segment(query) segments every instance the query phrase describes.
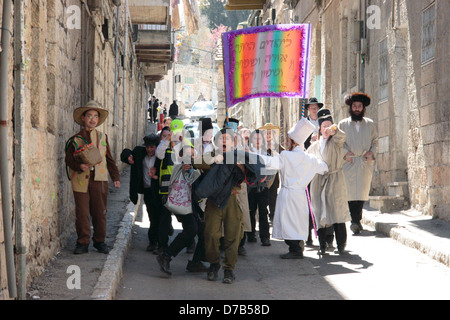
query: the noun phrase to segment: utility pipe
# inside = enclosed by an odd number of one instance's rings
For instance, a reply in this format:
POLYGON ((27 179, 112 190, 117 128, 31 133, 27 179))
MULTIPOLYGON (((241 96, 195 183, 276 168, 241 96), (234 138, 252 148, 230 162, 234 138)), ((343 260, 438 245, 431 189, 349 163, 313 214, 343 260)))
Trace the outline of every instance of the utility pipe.
POLYGON ((115 38, 115 71, 114 90, 114 94, 113 115, 113 122, 112 126, 116 126, 116 117, 117 97, 118 92, 117 94, 118 88, 117 90, 118 74, 118 44, 119 38, 118 40, 119 32, 119 14, 120 8, 121 7, 117 6, 116 11, 116 28, 115 33, 116 31, 115 38))
POLYGON ((360 42, 360 69, 359 90, 363 92, 365 92, 365 65, 367 45, 367 36, 366 29, 367 31, 366 25, 367 21, 366 16, 366 0, 360 0, 360 12, 363 23, 362 32, 360 42))
POLYGON ((128 105, 127 102, 127 79, 128 57, 128 17, 127 13, 128 7, 128 1, 126 1, 125 12, 124 17, 125 15, 124 29, 125 27, 124 34, 124 48, 123 71, 123 102, 122 125, 122 151, 126 146, 126 109, 128 105))
POLYGON ((26 210, 25 199, 26 164, 25 159, 26 154, 25 139, 25 116, 24 93, 24 73, 25 69, 24 56, 24 1, 14 1, 14 87, 14 133, 15 139, 19 142, 14 146, 15 188, 14 210, 15 222, 15 239, 17 271, 17 281, 18 299, 22 300, 26 300, 26 285, 27 281, 26 272, 26 227, 25 214, 26 210))
POLYGON ((2 27, 2 34, 1 38, 2 50, 0 58, 0 165, 1 187, 3 222, 5 247, 6 264, 9 298, 16 298, 17 294, 16 279, 14 257, 12 226, 11 201, 8 162, 8 82, 9 58, 11 31, 9 30, 11 21, 11 0, 3 0, 2 27))
POLYGON ((141 76, 141 72, 138 67, 137 70, 138 74, 137 91, 137 103, 135 115, 135 131, 135 145, 138 145, 140 133, 139 126, 139 122, 141 107, 142 95, 141 76))

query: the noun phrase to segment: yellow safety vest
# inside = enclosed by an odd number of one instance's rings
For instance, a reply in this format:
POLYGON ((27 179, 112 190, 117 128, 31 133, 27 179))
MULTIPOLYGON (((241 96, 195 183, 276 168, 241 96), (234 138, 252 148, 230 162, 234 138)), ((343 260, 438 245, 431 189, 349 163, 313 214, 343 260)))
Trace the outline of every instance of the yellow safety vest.
POLYGON ((173 170, 173 166, 174 164, 172 158, 172 154, 175 153, 171 150, 166 150, 164 159, 161 161, 159 179, 159 194, 168 194, 170 182, 171 175, 173 170))

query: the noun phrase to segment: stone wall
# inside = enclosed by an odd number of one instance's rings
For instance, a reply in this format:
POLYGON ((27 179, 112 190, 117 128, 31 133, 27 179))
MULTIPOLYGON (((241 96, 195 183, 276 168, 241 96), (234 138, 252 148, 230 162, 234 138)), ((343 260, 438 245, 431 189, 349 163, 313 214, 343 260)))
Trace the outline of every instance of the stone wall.
MULTIPOLYGON (((24 156, 20 165, 10 156, 12 191, 15 184, 21 184, 22 199, 13 203, 14 220, 21 213, 24 217, 24 237, 26 252, 26 264, 27 284, 42 271, 49 261, 65 243, 70 234, 74 231, 74 204, 71 186, 66 174, 64 149, 67 139, 79 131, 80 127, 73 120, 73 111, 92 98, 109 111, 108 120, 98 128, 107 134, 113 156, 121 170, 120 153, 123 148, 130 148, 141 142, 145 131, 147 90, 133 51, 130 29, 128 41, 124 41, 125 21, 125 10, 121 8, 119 33, 121 42, 120 53, 125 54, 125 42, 128 46, 126 58, 119 60, 119 81, 117 85, 117 103, 114 107, 115 68, 114 37, 107 39, 102 27, 106 18, 111 23, 115 22, 116 8, 107 0, 87 3, 95 3, 96 7, 88 7, 85 1, 39 0, 25 3, 24 11, 25 21, 23 50, 24 54, 23 103, 21 107, 24 114, 23 120, 15 124, 9 137, 11 155, 20 148, 24 156), (80 17, 80 28, 71 28, 69 24, 70 19, 80 17), (68 10, 71 5, 79 8, 79 16, 68 10), (19 127, 24 132, 23 139, 15 135, 19 127)), ((4 288, 3 229, 0 229, 0 293, 4 288)), ((11 82, 9 96, 9 115, 19 111, 14 105, 13 75, 11 62, 11 82)), ((13 190, 12 198, 16 197, 13 190)))
POLYGON ((409 1, 404 1, 402 8, 409 24, 407 37, 409 42, 407 68, 409 76, 408 89, 408 120, 409 124, 408 133, 408 175, 411 201, 413 206, 427 214, 443 219, 450 220, 450 168, 449 164, 450 160, 449 146, 450 142, 450 109, 448 105, 450 98, 449 86, 450 78, 449 74, 450 70, 447 57, 449 49, 448 41, 443 40, 447 37, 447 32, 450 10, 448 4, 442 1, 428 1, 419 2, 409 1), (436 19, 434 28, 435 36, 435 53, 433 58, 427 61, 422 61, 422 41, 418 34, 422 34, 422 25, 423 13, 428 9, 433 10, 436 19))

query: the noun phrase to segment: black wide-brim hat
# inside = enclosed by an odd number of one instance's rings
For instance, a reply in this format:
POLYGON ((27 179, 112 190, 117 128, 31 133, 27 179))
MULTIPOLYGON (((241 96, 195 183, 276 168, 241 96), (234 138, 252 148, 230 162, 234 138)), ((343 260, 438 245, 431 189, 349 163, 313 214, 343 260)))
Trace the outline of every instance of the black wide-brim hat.
POLYGON ((346 96, 345 99, 345 104, 349 106, 352 106, 352 103, 355 102, 361 102, 365 108, 366 107, 369 106, 371 102, 371 97, 368 95, 364 93, 360 92, 354 92, 356 93, 351 93, 346 96))
POLYGON ((309 107, 309 105, 316 104, 319 106, 319 109, 323 107, 323 103, 322 103, 317 100, 318 99, 314 97, 309 99, 308 103, 305 104, 305 108, 308 109, 309 107))

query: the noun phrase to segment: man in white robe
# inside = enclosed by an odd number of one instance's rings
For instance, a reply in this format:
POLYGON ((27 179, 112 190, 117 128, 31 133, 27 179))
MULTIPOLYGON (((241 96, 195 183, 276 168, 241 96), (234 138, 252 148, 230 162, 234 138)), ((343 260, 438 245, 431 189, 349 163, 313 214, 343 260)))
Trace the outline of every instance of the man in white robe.
POLYGON ((366 108, 370 103, 370 98, 367 94, 361 93, 352 93, 345 98, 345 102, 349 107, 350 117, 343 120, 338 125, 339 129, 345 132, 346 136, 346 141, 344 144, 345 158, 346 162, 343 167, 343 169, 347 184, 349 210, 351 215, 351 224, 350 228, 354 234, 359 234, 363 229, 361 223, 364 202, 368 200, 373 173, 375 165, 375 158, 378 139, 377 128, 372 119, 364 117, 366 108))
POLYGON ((308 185, 316 174, 323 174, 328 171, 328 167, 326 163, 312 155, 305 154, 303 145, 305 141, 315 129, 314 125, 303 117, 288 133, 290 145, 288 146, 290 151, 283 151, 278 156, 265 158, 266 169, 278 169, 280 174, 281 186, 277 199, 275 215, 273 225, 272 238, 284 240, 289 247, 289 252, 280 256, 284 259, 296 259, 303 258, 304 241, 308 238, 309 228, 309 209, 306 191, 308 185))

